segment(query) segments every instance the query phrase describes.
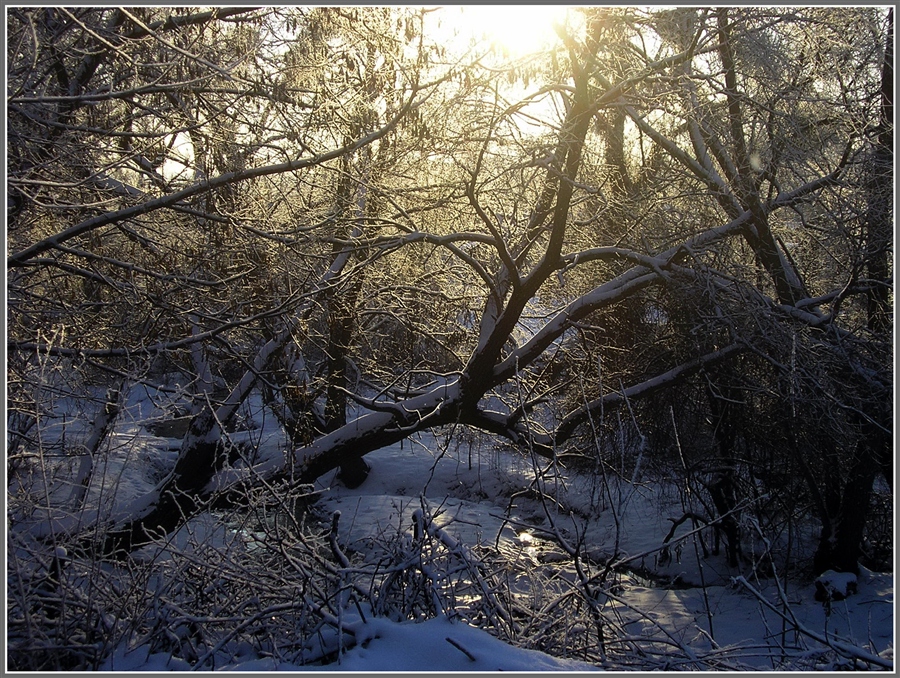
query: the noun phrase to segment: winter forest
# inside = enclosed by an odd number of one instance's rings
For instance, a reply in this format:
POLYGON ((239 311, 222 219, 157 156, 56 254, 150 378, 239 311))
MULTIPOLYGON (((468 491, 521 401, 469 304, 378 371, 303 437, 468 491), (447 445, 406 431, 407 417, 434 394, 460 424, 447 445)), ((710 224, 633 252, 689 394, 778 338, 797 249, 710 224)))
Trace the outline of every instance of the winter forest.
POLYGON ((48 7, 7 7, 6 661, 8 670, 581 671, 894 670, 893 251, 893 10, 888 7, 48 7))

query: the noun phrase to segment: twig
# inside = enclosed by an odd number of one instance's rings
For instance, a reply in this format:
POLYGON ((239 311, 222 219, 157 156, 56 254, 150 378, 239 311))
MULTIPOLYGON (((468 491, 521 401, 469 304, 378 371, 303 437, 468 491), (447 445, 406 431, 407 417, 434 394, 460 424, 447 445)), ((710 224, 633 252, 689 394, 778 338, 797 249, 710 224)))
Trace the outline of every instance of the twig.
POLYGON ((473 662, 477 661, 474 655, 473 655, 456 641, 452 637, 447 637, 444 639, 454 647, 459 650, 463 653, 473 662))

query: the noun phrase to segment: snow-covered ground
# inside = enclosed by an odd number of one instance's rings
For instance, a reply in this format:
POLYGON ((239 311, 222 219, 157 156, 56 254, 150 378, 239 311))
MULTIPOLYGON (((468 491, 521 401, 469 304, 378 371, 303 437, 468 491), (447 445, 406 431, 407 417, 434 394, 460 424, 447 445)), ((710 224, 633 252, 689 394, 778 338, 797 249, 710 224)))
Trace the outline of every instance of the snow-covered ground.
MULTIPOLYGON (((791 577, 756 577, 752 565, 763 560, 766 539, 748 540, 749 564, 729 569, 722 554, 703 557, 693 538, 676 541, 691 531, 690 521, 679 526, 667 559, 659 555, 674 520, 685 513, 684 495, 670 485, 648 479, 578 475, 497 447, 484 438, 458 432, 448 443, 442 434, 423 434, 367 455, 372 470, 366 482, 354 490, 344 487, 333 473, 318 479, 315 515, 327 526, 339 511, 338 535, 341 548, 358 564, 377 564, 394 545, 413 538, 415 522, 425 514, 441 538, 469 554, 491 551, 502 555, 523 600, 548 610, 568 599, 565 587, 577 588, 578 574, 559 543, 576 544, 589 581, 597 581, 609 561, 617 564, 616 572, 606 573, 597 608, 618 635, 609 641, 634 648, 634 668, 642 668, 640 652, 647 651, 645 666, 757 670, 854 668, 850 655, 875 657, 884 669, 892 666, 894 637, 893 574, 863 571, 854 594, 841 601, 817 602, 814 583, 791 577), (841 658, 816 639, 847 650, 841 658), (540 493, 534 491, 535 471, 541 472, 540 493)), ((325 665, 304 666, 248 652, 223 652, 215 663, 216 670, 263 671, 586 671, 602 667, 529 649, 528 634, 506 643, 465 621, 466 613, 445 615, 419 622, 392 620, 358 606, 348 606, 341 624, 355 636, 325 665)), ((178 441, 148 434, 147 421, 164 416, 161 395, 135 388, 88 489, 88 506, 116 515, 147 491, 174 460, 178 441)), ((187 661, 132 641, 116 648, 99 668, 112 671, 190 670, 187 661)), ((258 458, 281 456, 285 440, 274 418, 256 399, 245 412, 248 429, 233 436, 259 449, 258 458)), ((182 546, 196 542, 198 528, 209 527, 206 541, 224 540, 227 530, 198 517, 181 531, 194 536, 172 542, 182 546)), ((592 630, 574 622, 563 632, 588 637, 592 630)), ((47 520, 31 520, 32 533, 47 520)))
MULTIPOLYGON (((596 667, 578 661, 554 658, 544 653, 511 646, 478 629, 440 617, 417 623, 398 623, 382 618, 372 618, 356 624, 367 632, 357 636, 357 644, 345 652, 337 662, 323 666, 303 666, 266 659, 255 658, 225 664, 218 670, 225 671, 389 672, 482 672, 505 671, 528 672, 537 671, 574 672, 597 671, 596 667)), ((121 671, 187 671, 192 668, 184 661, 173 661, 168 654, 150 654, 146 645, 130 651, 119 650, 100 670, 121 671)))
MULTIPOLYGON (((657 552, 672 524, 669 518, 682 514, 679 497, 650 484, 622 487, 590 521, 560 513, 556 516, 564 536, 583 529, 588 554, 604 560, 616 552, 620 561, 634 555, 635 574, 624 576, 615 598, 608 601, 610 612, 631 618, 621 625, 636 637, 665 633, 674 642, 701 654, 728 647, 736 668, 774 670, 780 658, 771 649, 781 643, 797 662, 804 652, 790 652, 789 647, 809 647, 810 658, 816 654, 806 638, 787 632, 778 611, 786 609, 774 578, 747 582, 775 607, 774 611, 741 584, 742 571, 729 569, 722 556, 697 559, 691 539, 680 544, 668 564, 658 563, 657 552), (655 582, 639 576, 641 572, 653 573, 655 582), (656 584, 666 580, 676 582, 668 587, 656 584)), ((519 497, 507 514, 511 489, 528 485, 532 466, 526 458, 507 452, 475 450, 472 469, 468 466, 469 452, 465 445, 442 448, 429 436, 414 444, 396 445, 367 455, 373 470, 365 484, 351 491, 324 477, 322 508, 341 511, 342 539, 349 548, 363 552, 377 550, 387 534, 412 527, 412 512, 421 505, 421 496, 442 513, 438 522, 459 539, 469 544, 498 544, 508 552, 517 549, 536 562, 563 561, 562 552, 541 536, 547 518, 541 501, 519 497)), ((894 638, 893 575, 862 570, 856 594, 829 606, 815 600, 815 583, 782 581, 782 592, 789 605, 789 615, 810 631, 839 638, 891 658, 894 638)), ((595 491, 589 478, 577 477, 559 480, 557 489, 548 481, 546 491, 556 489, 564 506, 595 491)), ((417 665, 419 671, 431 665, 427 662, 417 665)))

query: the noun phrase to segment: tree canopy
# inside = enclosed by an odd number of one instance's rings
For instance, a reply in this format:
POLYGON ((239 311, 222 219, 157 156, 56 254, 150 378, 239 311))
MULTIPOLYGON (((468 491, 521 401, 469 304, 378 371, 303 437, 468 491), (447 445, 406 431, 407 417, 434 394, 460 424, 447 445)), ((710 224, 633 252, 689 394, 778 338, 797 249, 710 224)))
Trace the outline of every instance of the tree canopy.
MULTIPOLYGON (((870 490, 880 474, 892 482, 893 15, 882 8, 574 8, 552 42, 533 52, 511 55, 489 42, 452 41, 435 27, 440 10, 391 7, 223 8, 10 7, 7 12, 7 383, 8 469, 22 473, 39 448, 56 399, 75 398, 100 441, 125 389, 176 371, 189 380, 184 396, 190 418, 176 461, 148 496, 99 532, 71 502, 51 509, 52 532, 68 531, 100 554, 123 556, 212 507, 239 502, 252 488, 314 480, 339 467, 346 484, 365 482, 365 454, 428 428, 474 428, 553 461, 592 468, 626 435, 662 463, 697 470, 716 514, 727 518, 745 497, 763 495, 771 523, 803 506, 822 526, 817 568, 855 569, 862 555, 870 490), (280 458, 234 457, 222 443, 222 435, 255 388, 288 432, 292 447, 280 458), (677 462, 673 435, 690 432, 686 459, 677 462), (632 425, 612 415, 626 408, 632 425)), ((740 555, 738 527, 723 521, 731 558, 740 555)), ((82 482, 99 448, 88 443, 82 482)))

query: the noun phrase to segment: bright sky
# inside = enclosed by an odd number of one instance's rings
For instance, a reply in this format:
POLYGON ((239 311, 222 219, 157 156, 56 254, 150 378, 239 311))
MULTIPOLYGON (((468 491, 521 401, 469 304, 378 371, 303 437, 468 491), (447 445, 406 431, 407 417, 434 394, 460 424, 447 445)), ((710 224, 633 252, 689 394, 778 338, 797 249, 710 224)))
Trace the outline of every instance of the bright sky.
POLYGON ((565 23, 570 7, 557 5, 467 5, 463 6, 444 6, 441 11, 435 13, 435 18, 441 22, 440 29, 450 32, 458 30, 460 39, 467 40, 471 38, 489 40, 498 48, 507 52, 512 57, 518 57, 536 50, 557 39, 553 23, 565 23))

